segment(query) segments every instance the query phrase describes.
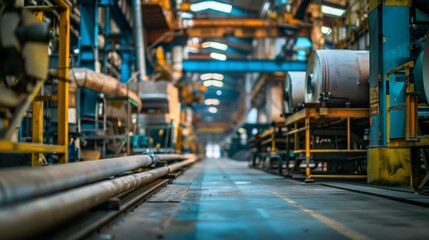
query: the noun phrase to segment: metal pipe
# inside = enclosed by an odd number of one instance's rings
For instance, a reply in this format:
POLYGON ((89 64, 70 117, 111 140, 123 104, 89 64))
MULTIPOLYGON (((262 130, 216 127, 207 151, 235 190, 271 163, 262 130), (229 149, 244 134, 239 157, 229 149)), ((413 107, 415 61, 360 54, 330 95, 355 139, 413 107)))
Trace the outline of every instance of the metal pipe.
POLYGON ((104 181, 81 187, 23 204, 15 207, 5 208, 0 210, 0 230, 2 238, 9 239, 20 239, 25 238, 39 234, 51 228, 96 206, 121 193, 141 186, 177 170, 196 161, 197 157, 191 155, 187 160, 167 166, 141 173, 131 175, 111 180, 104 181))
POLYGON ((140 155, 107 159, 96 161, 81 162, 64 165, 57 165, 39 168, 29 168, 25 167, 3 170, 0 171, 0 206, 13 204, 26 199, 40 196, 66 189, 101 180, 136 168, 149 166, 158 161, 164 161, 179 160, 185 158, 181 155, 175 154, 165 154, 152 157, 148 155, 140 155))
MULTIPOLYGON (((138 95, 134 91, 129 91, 126 85, 122 84, 116 79, 112 77, 102 73, 98 73, 92 70, 84 68, 75 68, 70 70, 69 78, 71 82, 79 87, 83 87, 108 95, 120 97, 125 97, 127 96, 134 101, 137 105, 138 110, 140 111, 142 107, 142 102, 138 95)), ((71 86, 74 88, 76 86, 71 86)))
POLYGON ((135 46, 136 44, 135 50, 137 69, 138 73, 139 71, 138 81, 144 81, 144 79, 146 75, 146 71, 145 54, 143 34, 143 28, 142 7, 141 0, 133 0, 134 14, 134 22, 135 46))

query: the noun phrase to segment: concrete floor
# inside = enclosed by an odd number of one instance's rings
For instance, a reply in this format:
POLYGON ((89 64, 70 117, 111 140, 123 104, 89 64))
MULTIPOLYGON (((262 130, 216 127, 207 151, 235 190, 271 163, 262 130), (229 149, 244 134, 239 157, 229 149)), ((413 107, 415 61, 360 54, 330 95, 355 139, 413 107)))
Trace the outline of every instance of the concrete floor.
POLYGON ((319 185, 318 183, 307 184, 248 168, 247 163, 221 159, 207 159, 196 164, 171 184, 154 195, 149 200, 108 227, 104 228, 99 234, 91 238, 96 239, 292 239, 429 239, 429 209, 382 198, 319 185))

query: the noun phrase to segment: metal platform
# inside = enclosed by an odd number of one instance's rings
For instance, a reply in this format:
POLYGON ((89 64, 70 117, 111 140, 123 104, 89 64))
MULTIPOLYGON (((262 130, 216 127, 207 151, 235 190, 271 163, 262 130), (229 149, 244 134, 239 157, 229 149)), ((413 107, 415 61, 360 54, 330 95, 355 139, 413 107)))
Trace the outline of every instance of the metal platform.
MULTIPOLYGON (((265 173, 248 167, 247 163, 221 159, 207 159, 196 164, 172 183, 152 196, 149 200, 92 236, 91 239, 348 239, 428 239, 429 218, 429 209, 422 207, 385 198, 326 186, 316 183, 308 184, 265 173)), ((377 187, 370 190, 377 191, 377 187)), ((389 194, 395 194, 394 190, 389 194)))

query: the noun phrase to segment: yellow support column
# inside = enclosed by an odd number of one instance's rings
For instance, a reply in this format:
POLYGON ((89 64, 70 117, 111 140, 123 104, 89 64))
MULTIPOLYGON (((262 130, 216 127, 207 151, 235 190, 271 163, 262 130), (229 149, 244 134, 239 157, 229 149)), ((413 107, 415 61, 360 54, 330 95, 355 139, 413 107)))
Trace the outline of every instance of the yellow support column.
POLYGON ((305 151, 306 169, 306 177, 305 182, 311 182, 315 181, 311 178, 310 163, 311 154, 310 151, 310 144, 311 140, 310 131, 310 117, 307 115, 305 118, 305 151))
MULTIPOLYGON (((56 1, 61 9, 60 12, 59 42, 59 51, 58 74, 59 79, 68 79, 69 75, 69 62, 70 40, 70 9, 68 5, 65 1, 58 0, 56 1)), ((59 81, 58 84, 58 144, 66 147, 64 154, 59 154, 59 163, 68 163, 68 105, 69 83, 66 81, 59 81)))
MULTIPOLYGON (((294 150, 298 150, 299 148, 299 143, 298 132, 295 132, 294 135, 294 150)), ((298 124, 296 121, 294 124, 294 130, 298 129, 298 124)))
MULTIPOLYGON (((42 144, 43 142, 43 102, 34 100, 32 104, 32 142, 42 144)), ((32 153, 31 163, 32 167, 41 166, 41 161, 42 153, 32 153)), ((43 17, 44 15, 42 11, 37 11, 39 12, 34 12, 34 14, 39 21, 43 21, 43 17)))
MULTIPOLYGON (((43 142, 43 102, 39 101, 34 101, 32 104, 32 142, 42 144, 43 142)), ((41 161, 41 153, 32 153, 32 158, 31 162, 33 167, 40 166, 41 164, 40 159, 41 161)))
POLYGON ((351 123, 350 121, 350 117, 348 117, 347 120, 347 150, 350 150, 351 148, 351 132, 350 127, 351 123))
POLYGON ((273 127, 271 135, 271 152, 275 152, 277 151, 276 147, 275 136, 275 127, 273 127))

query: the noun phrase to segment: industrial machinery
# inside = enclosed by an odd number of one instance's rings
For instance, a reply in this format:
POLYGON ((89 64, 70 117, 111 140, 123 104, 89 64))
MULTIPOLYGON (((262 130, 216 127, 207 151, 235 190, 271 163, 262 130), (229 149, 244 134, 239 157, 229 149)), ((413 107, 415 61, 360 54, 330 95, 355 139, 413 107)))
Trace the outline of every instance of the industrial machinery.
POLYGON ((278 174, 292 175, 304 169, 307 181, 317 178, 366 178, 366 157, 369 134, 368 86, 369 68, 369 51, 333 50, 316 50, 310 57, 305 78, 297 74, 297 80, 288 76, 289 83, 285 89, 285 108, 291 112, 284 114, 284 122, 273 123, 273 127, 260 136, 258 141, 253 143, 254 151, 260 156, 254 156, 252 165, 278 169, 278 174), (269 147, 268 155, 266 149, 267 143, 269 147), (299 104, 303 99, 304 103, 299 104))
POLYGON ((41 22, 28 10, 21 8, 15 8, 8 6, 0 12, 0 54, 2 57, 0 60, 0 78, 1 82, 0 89, 1 124, 0 139, 4 139, 11 140, 17 126, 22 119, 24 113, 30 106, 32 101, 40 90, 43 83, 48 78, 48 66, 49 62, 48 47, 50 36, 49 28, 47 23, 41 22))
POLYGON ((370 60, 371 64, 370 83, 370 116, 371 120, 370 137, 370 144, 368 152, 368 183, 372 184, 393 185, 407 185, 415 191, 420 191, 426 186, 429 179, 427 151, 429 145, 428 138, 427 118, 428 114, 426 88, 428 79, 426 74, 428 66, 427 57, 427 10, 426 1, 403 1, 393 5, 388 3, 370 4, 369 15, 369 27, 374 28, 369 37, 374 40, 370 46, 370 60), (383 34, 383 40, 378 37, 383 34), (394 20, 395 24, 391 24, 394 20))
POLYGON ((168 152, 174 150, 174 145, 177 141, 179 126, 181 118, 181 107, 179 101, 178 89, 172 84, 166 81, 147 81, 149 82, 130 83, 130 89, 134 91, 139 92, 139 96, 143 103, 142 109, 139 113, 132 116, 136 128, 138 129, 133 137, 133 152, 137 153, 138 152, 146 151, 147 148, 160 152, 168 152))
POLYGON ((69 5, 63 1, 54 1, 55 7, 35 9, 31 6, 17 7, 14 1, 2 1, 0 11, 0 53, 1 57, 0 62, 0 89, 1 93, 0 102, 1 111, 0 122, 0 153, 32 153, 31 162, 35 166, 44 163, 47 159, 40 153, 55 153, 56 162, 67 162, 68 154, 68 126, 67 122, 68 108, 68 84, 67 80, 69 64, 69 26, 69 5), (59 134, 49 136, 49 141, 44 141, 44 119, 43 102, 53 100, 57 103, 53 108, 59 122, 55 127, 59 134), (29 113, 31 105, 31 138, 32 144, 23 139, 24 134, 21 130, 23 117, 29 113), (49 67, 58 68, 57 74, 50 77, 53 82, 49 88, 45 88, 41 91, 43 85, 48 76, 49 67), (55 12, 54 17, 48 15, 56 20, 48 22, 44 17, 45 13, 55 12), (55 61, 50 64, 50 54, 57 57, 55 61), (47 94, 43 96, 36 96, 41 92, 47 94))

